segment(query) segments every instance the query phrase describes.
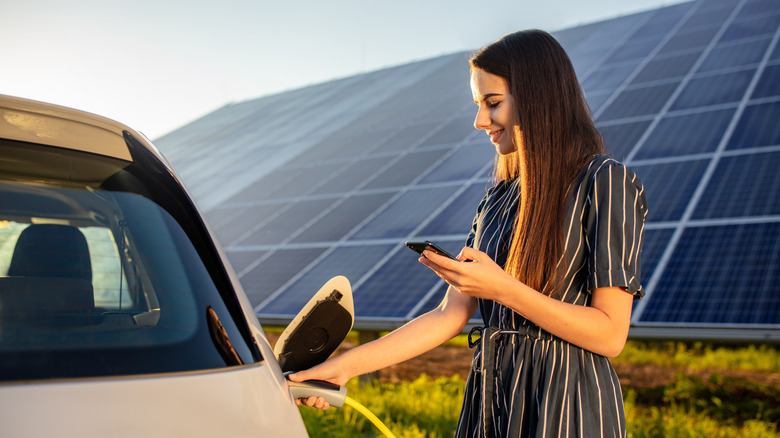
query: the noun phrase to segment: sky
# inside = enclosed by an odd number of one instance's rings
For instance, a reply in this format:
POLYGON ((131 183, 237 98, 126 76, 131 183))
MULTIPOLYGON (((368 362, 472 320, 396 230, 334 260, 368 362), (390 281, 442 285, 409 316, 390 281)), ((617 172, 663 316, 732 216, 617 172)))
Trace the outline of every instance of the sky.
POLYGON ((352 75, 460 51, 475 50, 508 33, 521 29, 536 28, 553 31, 678 3, 681 0, 493 0, 485 2, 474 0, 327 0, 217 0, 0 0, 0 94, 29 98, 80 109, 121 121, 153 140, 227 104, 252 99, 352 75))

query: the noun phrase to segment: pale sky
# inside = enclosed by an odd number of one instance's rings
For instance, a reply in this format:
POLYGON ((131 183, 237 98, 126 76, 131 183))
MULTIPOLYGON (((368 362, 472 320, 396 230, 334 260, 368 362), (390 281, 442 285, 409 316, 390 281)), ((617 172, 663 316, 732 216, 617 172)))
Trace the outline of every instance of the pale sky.
POLYGON ((124 123, 154 139, 176 129, 228 103, 247 100, 326 81, 445 54, 477 49, 509 32, 532 27, 552 31, 674 4, 681 0, 557 0, 487 1, 362 0, 328 1, 304 0, 225 0, 215 1, 193 0, 0 0, 0 94, 36 99, 96 113, 124 123))

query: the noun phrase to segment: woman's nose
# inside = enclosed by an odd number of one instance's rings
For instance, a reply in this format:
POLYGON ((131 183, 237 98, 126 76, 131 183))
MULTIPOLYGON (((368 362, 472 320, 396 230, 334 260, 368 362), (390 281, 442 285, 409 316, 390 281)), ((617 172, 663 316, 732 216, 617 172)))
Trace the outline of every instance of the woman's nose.
POLYGON ((479 130, 484 129, 490 126, 491 122, 490 123, 490 118, 486 111, 480 108, 477 113, 474 122, 474 127, 479 130))

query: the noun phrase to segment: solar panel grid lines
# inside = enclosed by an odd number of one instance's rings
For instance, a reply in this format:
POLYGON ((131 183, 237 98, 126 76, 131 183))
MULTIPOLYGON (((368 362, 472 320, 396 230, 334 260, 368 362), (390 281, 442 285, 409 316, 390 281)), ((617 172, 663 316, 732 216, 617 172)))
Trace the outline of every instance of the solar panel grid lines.
MULTIPOLYGON (((683 234, 685 227, 698 205, 700 199, 707 187, 718 163, 721 155, 728 143, 746 106, 750 96, 757 83, 762 71, 766 64, 772 51, 777 44, 780 33, 780 26, 776 30, 770 46, 766 52, 760 65, 757 69, 720 143, 716 149, 713 157, 691 199, 690 203, 686 209, 680 222, 680 226, 675 232, 671 239, 669 244, 659 260, 654 274, 649 280, 646 288, 647 292, 646 299, 637 305, 632 316, 632 324, 640 321, 651 297, 662 278, 662 274, 673 255, 683 234)), ((721 29, 720 35, 746 2, 743 0, 737 7, 721 29)))
MULTIPOLYGON (((255 310, 262 313, 262 308, 284 291, 285 287, 304 275, 307 269, 303 268, 298 274, 276 291, 267 299, 256 306, 255 310)), ((361 229, 364 224, 369 222, 381 212, 384 207, 381 207, 372 213, 366 216, 352 231, 345 234, 341 241, 348 239, 356 232, 361 229)), ((452 149, 447 153, 443 154, 437 162, 430 166, 428 170, 417 176, 412 182, 410 186, 416 181, 422 178, 435 167, 437 163, 446 159, 448 155, 454 153, 456 149, 452 149)), ((370 182, 370 179, 358 185, 350 192, 341 199, 345 199, 351 195, 359 191, 370 182)), ((408 150, 399 154, 398 157, 387 164, 386 168, 390 167, 396 162, 411 152, 408 150)), ((402 190, 386 202, 384 208, 389 205, 396 199, 407 190, 402 190)), ((417 143, 421 143, 437 131, 433 130, 426 135, 420 138, 417 143)), ((311 266, 316 265, 316 262, 330 253, 326 252, 319 258, 313 262, 311 266)), ((308 225, 315 224, 317 217, 307 224, 308 225)), ((439 125, 443 126, 449 122, 449 118, 439 125)), ((291 240, 300 233, 297 233, 289 238, 291 240)), ((470 136, 460 143, 465 144, 470 136)), ((272 252, 265 257, 271 256, 272 252)), ((333 206, 332 210, 338 206, 333 206)))
POLYGON ((746 108, 740 121, 738 127, 737 132, 733 135, 727 148, 730 150, 745 149, 776 144, 780 143, 780 128, 777 123, 777 114, 780 109, 780 102, 771 102, 753 101, 751 105, 746 108))
MULTIPOLYGON (((480 175, 485 169, 490 167, 493 163, 486 163, 481 169, 462 184, 446 199, 435 209, 431 213, 427 218, 422 221, 414 228, 411 231, 406 237, 411 237, 415 236, 423 229, 440 213, 445 209, 463 193, 469 186, 473 182, 480 178, 480 175)), ((421 175, 419 179, 423 179, 425 175, 421 175)), ((368 219, 367 224, 372 218, 366 218, 368 219)), ((444 156, 442 160, 447 159, 444 156)), ((401 193, 400 191, 398 197, 400 197, 401 193)), ((379 214, 379 211, 374 214, 379 214)))
MULTIPOLYGON (((703 61, 711 51, 729 23, 735 18, 739 9, 740 5, 745 4, 743 0, 732 12, 722 26, 702 52, 687 74, 679 82, 674 91, 663 106, 655 116, 642 137, 640 137, 632 150, 625 158, 625 163, 630 164, 639 152, 645 142, 661 121, 664 116, 668 113, 673 104, 686 87, 696 71, 703 61)), ((694 6, 690 12, 696 11, 694 6)), ((686 20, 681 20, 680 25, 686 20)))
POLYGON ((774 64, 772 65, 767 65, 764 71, 762 78, 753 93, 751 97, 752 100, 757 100, 761 98, 766 98, 780 95, 780 81, 775 80, 780 74, 780 64, 774 64))
MULTIPOLYGON (((255 307, 256 311, 262 313, 264 307, 283 292, 288 285, 292 284, 306 273, 310 267, 314 267, 319 260, 329 255, 330 250, 322 255, 320 259, 314 261, 310 266, 302 269, 299 274, 292 278, 269 298, 255 307)), ((361 278, 353 281, 353 289, 359 288, 362 283, 389 259, 394 256, 398 252, 402 245, 399 244, 394 250, 389 251, 384 258, 379 260, 372 270, 368 272, 361 278)), ((339 242, 343 242, 349 239, 363 227, 367 223, 368 223, 381 213, 382 209, 380 208, 364 218, 352 231, 344 235, 339 242)), ((456 198, 459 193, 465 190, 465 186, 456 191, 449 199, 443 201, 439 209, 440 210, 446 207, 450 202, 456 198)), ((385 204, 385 208, 407 191, 402 189, 385 204)), ((422 228, 428 221, 423 221, 417 228, 422 228)), ((419 180, 424 177, 425 173, 418 177, 419 180)), ((436 216, 436 211, 430 217, 432 218, 436 216)), ((334 249, 338 247, 338 242, 332 248, 334 249)), ((447 155, 444 155, 441 160, 446 159, 447 155)), ((431 168, 435 168, 434 164, 431 168)))
MULTIPOLYGON (((314 265, 322 257, 323 253, 329 250, 326 246, 318 247, 298 248, 294 247, 263 252, 261 257, 254 264, 254 269, 250 270, 241 278, 241 282, 251 302, 257 302, 264 303, 276 297, 280 291, 295 278, 299 277, 301 268, 314 265), (269 264, 272 259, 273 263, 269 264)), ((312 294, 317 291, 307 291, 312 294)))
MULTIPOLYGON (((662 38, 642 61, 637 66, 633 71, 613 92, 607 100, 601 105, 599 109, 594 112, 593 119, 598 122, 604 113, 624 91, 644 67, 648 64, 649 60, 659 52, 661 47, 669 41, 672 35, 680 29, 687 18, 693 15, 700 3, 695 3, 685 14, 672 29, 672 31, 662 38)), ((647 20, 649 21, 652 17, 651 15, 647 20)))
POLYGON ((701 64, 698 71, 702 72, 725 69, 730 67, 743 66, 751 66, 760 62, 767 48, 771 41, 771 36, 761 35, 752 38, 736 40, 732 42, 726 42, 718 45, 701 64))
MULTIPOLYGON (((293 206, 293 203, 290 203, 286 206, 281 208, 273 214, 267 217, 248 230, 232 242, 228 243, 227 247, 235 246, 255 233, 270 222, 283 214, 293 206)), ((329 180, 338 176, 338 172, 332 172, 330 178, 320 180, 319 183, 302 193, 300 197, 304 197, 310 193, 316 192, 318 188, 326 184, 329 180)), ((372 178, 368 178, 361 183, 358 183, 353 189, 342 196, 342 200, 347 197, 360 190, 371 182, 372 178)), ((400 154, 386 163, 387 164, 372 176, 374 178, 385 170, 389 168, 399 160, 406 154, 400 154)), ((351 163, 360 159, 358 156, 349 162, 351 163)), ((344 165, 341 169, 346 169, 349 165, 344 165)), ((423 142, 425 136, 417 142, 423 142)), ((428 136, 433 134, 435 131, 428 133, 428 136)), ((285 168, 281 168, 283 173, 285 168)), ((283 182, 279 184, 284 185, 283 182)))
MULTIPOLYGON (((700 108, 691 111, 675 112, 671 111, 660 117, 658 122, 649 134, 645 136, 641 145, 632 158, 632 163, 645 159, 661 158, 666 157, 681 158, 687 156, 712 152, 717 146, 729 122, 733 117, 735 106, 729 106, 720 110, 712 107, 700 108)), ((634 145, 638 144, 638 140, 632 143, 634 145)), ((647 121, 649 126, 652 121, 647 121)))
POLYGON ((780 255, 780 222, 756 222, 751 224, 733 224, 692 227, 687 228, 683 237, 684 243, 676 253, 669 269, 674 275, 665 276, 658 291, 658 299, 650 298, 646 318, 647 322, 686 322, 702 324, 758 324, 770 327, 777 324, 777 313, 780 303, 773 288, 780 276, 780 266, 777 262, 780 255), (712 293, 712 283, 721 285, 716 295, 712 293))
POLYGON ((710 158, 691 161, 681 161, 659 164, 632 164, 631 168, 637 174, 644 185, 649 209, 647 222, 659 222, 680 221, 691 196, 698 185, 710 160, 710 158))
MULTIPOLYGON (((582 72, 577 72, 578 78, 581 84, 586 83, 590 76, 594 74, 602 65, 609 58, 630 38, 631 34, 630 32, 625 32, 617 41, 617 43, 610 44, 606 50, 599 52, 599 56, 595 60, 588 69, 582 72)), ((639 25, 640 26, 650 20, 653 14, 646 14, 637 25, 639 25)), ((572 60, 576 59, 577 51, 575 51, 569 55, 572 60)), ((632 25, 631 28, 636 29, 636 25, 632 25)), ((587 47, 587 45, 583 45, 579 47, 587 47)))
MULTIPOLYGON (((374 267, 361 278, 353 281, 353 289, 357 289, 364 283, 366 278, 368 278, 388 260, 395 256, 401 248, 400 242, 395 249, 388 251, 387 255, 378 261, 374 267)), ((346 234, 342 239, 342 242, 352 237, 352 235, 361 229, 363 224, 370 222, 375 217, 382 212, 378 210, 368 216, 357 226, 351 232, 346 234)), ((445 208, 452 200, 456 199, 459 193, 466 189, 464 185, 460 190, 456 190, 450 198, 443 201, 438 211, 445 208)), ((417 228, 423 228, 428 221, 423 221, 417 228)), ((258 305, 255 310, 262 312, 262 305, 258 305)), ((432 218, 436 216, 437 212, 434 212, 430 217, 432 218)), ((399 191, 399 194, 394 197, 396 199, 402 195, 399 191)), ((301 270, 300 278, 305 272, 305 270, 301 270)), ((291 284, 298 278, 294 278, 289 284, 291 284)), ((284 287, 277 292, 281 293, 284 289, 284 287)), ((392 201, 392 200, 388 201, 388 206, 392 201)))
POLYGON ((669 80, 684 76, 689 72, 696 61, 699 57, 700 53, 694 51, 665 55, 659 53, 640 70, 634 77, 630 85, 632 86, 641 84, 648 85, 659 84, 669 80))
POLYGON ((710 73, 697 74, 687 82, 685 88, 680 91, 670 108, 676 110, 687 109, 718 104, 724 104, 740 101, 755 72, 755 68, 741 66, 729 71, 721 71, 710 73))
MULTIPOLYGON (((224 154, 220 160, 196 160, 196 165, 204 165, 206 170, 198 171, 191 166, 180 166, 180 172, 193 190, 193 194, 201 199, 202 208, 207 211, 229 197, 232 191, 238 191, 250 185, 264 174, 266 170, 275 168, 311 147, 313 141, 336 132, 357 115, 374 113, 377 105, 386 99, 396 95, 398 91, 436 70, 446 63, 440 59, 433 59, 419 65, 407 65, 325 83, 251 101, 246 104, 248 114, 255 108, 274 108, 259 115, 255 113, 236 118, 242 120, 240 136, 232 131, 220 136, 221 143, 228 142, 228 148, 255 144, 277 146, 264 155, 257 152, 257 147, 242 148, 234 153, 224 154), (299 125, 293 132, 287 126, 294 119, 299 121, 302 117, 310 122, 299 125), (251 161, 256 161, 250 172, 241 172, 240 167, 251 161), (213 184, 218 181, 230 182, 218 191, 213 184), (340 91, 348 86, 352 92, 345 94, 340 91), (327 111, 316 110, 327 103, 327 111), (297 133, 298 137, 290 137, 289 132, 297 133), (291 112, 296 113, 296 117, 288 117, 291 112), (259 137, 256 132, 264 132, 259 137)), ((187 149, 192 149, 193 144, 186 144, 187 149)), ((215 147, 207 142, 206 147, 215 147)))
POLYGON ((780 166, 780 152, 766 150, 749 154, 722 156, 714 172, 712 180, 704 192, 693 214, 691 219, 700 219, 726 217, 734 218, 749 216, 766 216, 780 214, 780 200, 777 196, 780 192, 780 180, 777 176, 777 170, 780 166))
POLYGON ((324 282, 336 275, 342 275, 349 279, 359 278, 363 276, 367 266, 374 266, 378 260, 398 244, 394 243, 376 243, 358 246, 346 245, 336 247, 331 251, 324 253, 315 262, 318 270, 309 270, 291 279, 288 285, 279 289, 284 291, 285 299, 269 301, 268 306, 259 305, 261 315, 270 315, 292 317, 299 311, 303 303, 307 302, 310 297, 312 290, 318 290, 324 282))

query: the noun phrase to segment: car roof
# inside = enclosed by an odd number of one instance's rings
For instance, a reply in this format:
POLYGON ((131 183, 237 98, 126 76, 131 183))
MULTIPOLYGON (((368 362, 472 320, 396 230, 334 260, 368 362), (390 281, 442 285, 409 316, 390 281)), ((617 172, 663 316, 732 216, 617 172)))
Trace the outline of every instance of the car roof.
POLYGON ((141 141, 152 153, 165 162, 161 155, 156 149, 143 135, 120 123, 107 118, 86 112, 52 104, 0 94, 0 138, 65 148, 107 156, 128 161, 133 161, 124 136, 126 131, 141 141))

